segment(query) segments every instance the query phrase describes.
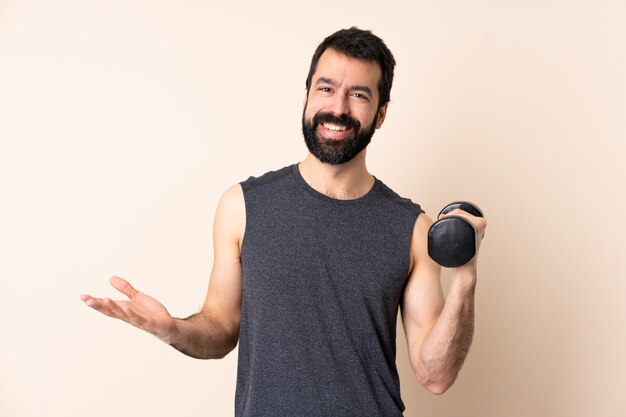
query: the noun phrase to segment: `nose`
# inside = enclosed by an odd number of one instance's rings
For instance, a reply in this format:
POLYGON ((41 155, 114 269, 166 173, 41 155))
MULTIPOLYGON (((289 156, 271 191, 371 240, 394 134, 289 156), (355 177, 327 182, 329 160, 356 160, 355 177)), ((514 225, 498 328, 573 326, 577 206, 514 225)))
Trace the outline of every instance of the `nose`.
POLYGON ((339 116, 344 115, 349 115, 350 111, 349 102, 347 96, 342 94, 335 94, 332 99, 332 103, 330 103, 330 110, 334 115, 339 116))

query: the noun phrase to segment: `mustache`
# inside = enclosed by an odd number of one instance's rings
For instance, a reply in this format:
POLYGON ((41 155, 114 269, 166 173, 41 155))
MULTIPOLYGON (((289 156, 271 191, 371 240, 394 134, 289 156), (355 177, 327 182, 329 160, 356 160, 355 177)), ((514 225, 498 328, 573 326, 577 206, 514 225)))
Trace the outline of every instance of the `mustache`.
POLYGON ((337 116, 331 113, 325 112, 319 112, 314 116, 312 121, 314 126, 323 123, 331 123, 343 125, 349 128, 353 128, 355 131, 359 131, 361 125, 359 121, 344 114, 337 116))

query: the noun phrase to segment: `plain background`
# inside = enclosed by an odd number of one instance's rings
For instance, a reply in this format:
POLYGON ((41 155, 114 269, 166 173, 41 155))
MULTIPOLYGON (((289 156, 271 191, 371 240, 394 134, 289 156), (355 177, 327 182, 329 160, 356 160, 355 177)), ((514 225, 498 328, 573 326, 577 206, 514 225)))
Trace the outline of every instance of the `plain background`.
POLYGON ((305 78, 312 53, 322 38, 338 29, 355 25, 381 35, 395 55, 398 63, 387 120, 367 152, 371 172, 401 194, 421 204, 432 217, 449 201, 465 199, 479 203, 490 221, 480 255, 475 343, 456 384, 442 397, 431 396, 416 384, 409 368, 403 333, 398 337, 398 358, 407 417, 592 417, 626 416, 626 318, 624 182, 626 175, 626 3, 622 0, 433 1, 381 2, 359 0, 300 3, 285 0, 223 2, 156 0, 69 1, 1 0, 0 5, 0 417, 83 416, 232 416, 237 351, 220 361, 190 360, 147 334, 86 308, 77 296, 82 293, 118 297, 108 283, 109 275, 120 275, 163 302, 176 317, 194 313, 203 302, 212 263, 212 216, 221 193, 233 183, 301 160, 306 154, 300 127, 305 78))

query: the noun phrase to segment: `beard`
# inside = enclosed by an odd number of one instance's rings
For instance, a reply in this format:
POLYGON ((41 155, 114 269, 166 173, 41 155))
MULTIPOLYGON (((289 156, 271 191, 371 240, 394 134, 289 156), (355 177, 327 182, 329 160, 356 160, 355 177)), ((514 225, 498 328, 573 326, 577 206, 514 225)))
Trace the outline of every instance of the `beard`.
POLYGON ((359 121, 346 115, 336 116, 331 113, 318 112, 311 121, 307 121, 303 111, 302 122, 302 129, 306 145, 311 153, 319 160, 324 163, 332 164, 332 165, 345 163, 351 160, 368 146, 375 131, 376 116, 370 125, 362 129, 359 121), (318 135, 318 126, 322 123, 331 123, 343 125, 348 129, 353 128, 353 136, 342 140, 337 140, 325 138, 318 135))

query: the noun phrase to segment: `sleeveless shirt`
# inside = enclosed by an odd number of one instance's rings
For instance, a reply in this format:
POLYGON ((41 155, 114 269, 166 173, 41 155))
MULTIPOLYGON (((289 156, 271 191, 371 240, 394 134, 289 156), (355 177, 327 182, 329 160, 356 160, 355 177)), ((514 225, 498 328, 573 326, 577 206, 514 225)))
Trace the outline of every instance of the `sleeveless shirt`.
POLYGON ((396 417, 401 416, 405 408, 400 396, 400 386, 396 363, 396 319, 410 265, 410 241, 416 218, 422 212, 419 205, 400 197, 377 178, 369 192, 355 200, 336 200, 316 191, 305 182, 296 164, 242 182, 246 211, 246 224, 241 253, 243 269, 242 305, 235 404, 235 417, 396 417))

